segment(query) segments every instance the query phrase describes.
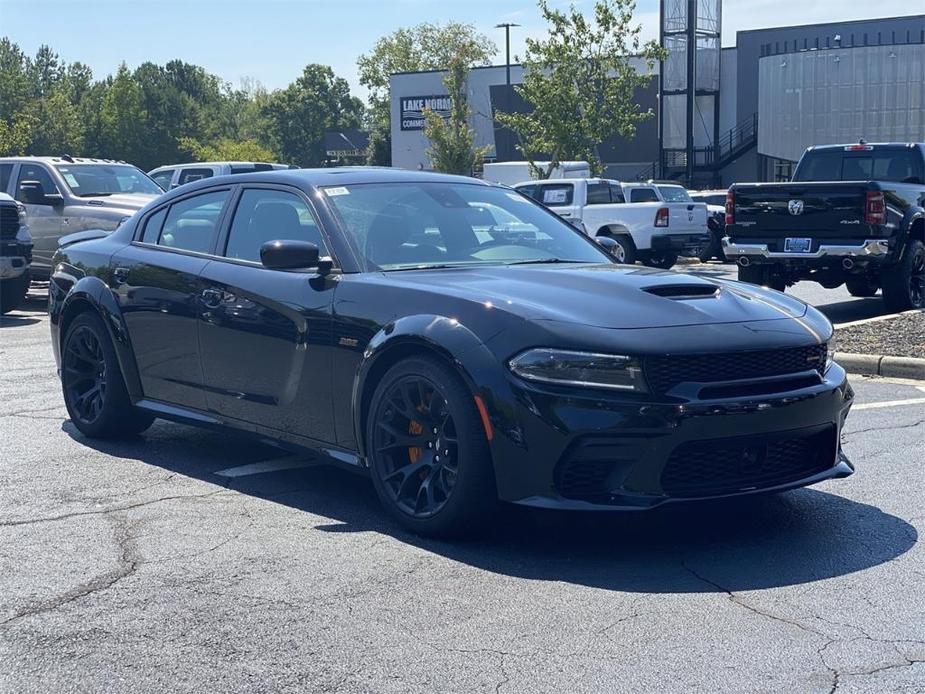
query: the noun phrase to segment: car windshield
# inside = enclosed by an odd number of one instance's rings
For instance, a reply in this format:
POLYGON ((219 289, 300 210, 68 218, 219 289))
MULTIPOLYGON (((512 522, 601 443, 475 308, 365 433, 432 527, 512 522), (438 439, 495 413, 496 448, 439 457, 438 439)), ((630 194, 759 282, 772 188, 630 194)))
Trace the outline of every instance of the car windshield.
POLYGON ((136 167, 125 164, 114 165, 102 164, 70 164, 55 166, 73 194, 79 197, 89 197, 104 196, 122 193, 162 194, 162 190, 154 181, 136 167))
POLYGON ((920 161, 913 150, 908 148, 901 149, 884 148, 876 149, 872 146, 857 145, 841 149, 817 150, 807 152, 801 160, 793 177, 793 182, 836 181, 865 181, 872 180, 894 182, 922 183, 924 179, 920 161))
POLYGON ((690 196, 685 188, 679 186, 669 185, 662 186, 657 186, 665 202, 690 202, 692 201, 690 196))
POLYGON ((518 193, 501 188, 478 184, 423 182, 405 182, 328 187, 323 189, 359 251, 366 270, 398 270, 425 267, 450 267, 505 264, 566 262, 587 263, 607 263, 613 261, 571 226, 518 193))

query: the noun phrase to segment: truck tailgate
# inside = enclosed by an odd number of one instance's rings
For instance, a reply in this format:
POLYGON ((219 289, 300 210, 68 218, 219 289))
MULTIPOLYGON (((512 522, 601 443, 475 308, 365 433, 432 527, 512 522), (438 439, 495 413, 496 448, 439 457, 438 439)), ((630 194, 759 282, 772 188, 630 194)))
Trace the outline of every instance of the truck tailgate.
POLYGON ((705 203, 683 202, 660 203, 657 207, 669 207, 669 222, 668 233, 688 234, 701 233, 707 233, 707 215, 705 203))
POLYGON ((735 185, 735 237, 797 236, 803 235, 818 238, 831 238, 851 236, 868 231, 864 219, 868 183, 840 182, 735 185))

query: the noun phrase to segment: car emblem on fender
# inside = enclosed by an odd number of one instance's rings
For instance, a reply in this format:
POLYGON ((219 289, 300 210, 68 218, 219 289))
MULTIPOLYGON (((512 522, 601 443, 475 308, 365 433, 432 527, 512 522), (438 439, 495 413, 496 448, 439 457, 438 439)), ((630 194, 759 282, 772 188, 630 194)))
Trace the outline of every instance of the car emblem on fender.
POLYGON ((790 200, 788 203, 788 210, 790 214, 795 216, 803 213, 804 207, 804 202, 801 200, 790 200))

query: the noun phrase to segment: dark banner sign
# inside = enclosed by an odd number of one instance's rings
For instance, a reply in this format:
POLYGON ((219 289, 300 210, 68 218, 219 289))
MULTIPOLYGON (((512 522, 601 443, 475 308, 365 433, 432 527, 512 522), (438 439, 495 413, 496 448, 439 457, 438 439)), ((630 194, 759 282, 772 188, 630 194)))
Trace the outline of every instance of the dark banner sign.
POLYGON ((449 95, 432 95, 428 96, 400 97, 400 129, 404 131, 409 130, 423 130, 425 123, 424 111, 428 109, 433 111, 445 119, 449 118, 451 109, 451 101, 449 95))

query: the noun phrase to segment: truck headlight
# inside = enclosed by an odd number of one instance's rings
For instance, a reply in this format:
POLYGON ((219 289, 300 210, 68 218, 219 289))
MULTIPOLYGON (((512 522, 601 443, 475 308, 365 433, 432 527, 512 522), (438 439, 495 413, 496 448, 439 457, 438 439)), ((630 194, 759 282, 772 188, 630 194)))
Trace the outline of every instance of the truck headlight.
POLYGON ((834 361, 836 350, 836 337, 834 332, 833 332, 827 343, 827 349, 825 369, 828 370, 828 369, 834 361))
POLYGON ((525 351, 509 361, 509 367, 512 372, 525 380, 563 385, 626 391, 647 392, 640 362, 637 358, 623 355, 605 354, 562 350, 549 348, 536 348, 525 351))

